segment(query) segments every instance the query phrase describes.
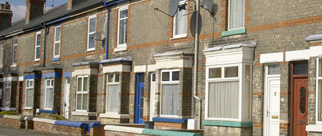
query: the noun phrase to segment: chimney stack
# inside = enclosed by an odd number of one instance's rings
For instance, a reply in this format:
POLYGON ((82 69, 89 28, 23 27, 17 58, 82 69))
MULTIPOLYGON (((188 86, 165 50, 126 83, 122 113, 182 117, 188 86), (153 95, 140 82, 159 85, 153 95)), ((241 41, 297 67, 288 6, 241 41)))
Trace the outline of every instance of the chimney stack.
POLYGON ((11 26, 12 15, 13 15, 11 10, 10 8, 10 4, 7 2, 3 3, 1 3, 0 6, 0 30, 2 30, 3 29, 11 26))
POLYGON ((74 6, 83 1, 84 0, 67 0, 67 10, 69 10, 73 8, 73 6, 74 6))
POLYGON ((25 23, 28 24, 31 19, 32 21, 32 19, 43 15, 44 11, 44 5, 46 1, 47 0, 26 0, 26 10, 25 23))

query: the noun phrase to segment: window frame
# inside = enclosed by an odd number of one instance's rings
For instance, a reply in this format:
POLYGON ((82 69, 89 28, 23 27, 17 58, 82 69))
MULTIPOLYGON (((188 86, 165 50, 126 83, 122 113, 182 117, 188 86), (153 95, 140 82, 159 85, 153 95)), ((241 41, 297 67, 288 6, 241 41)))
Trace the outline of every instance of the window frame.
MULTIPOLYGON (((319 80, 321 80, 322 82, 322 77, 319 77, 319 60, 322 60, 322 58, 317 58, 316 61, 316 108, 315 112, 316 110, 315 114, 316 114, 315 116, 316 124, 322 125, 322 117, 321 118, 320 122, 318 118, 319 112, 319 106, 321 106, 322 109, 322 103, 321 105, 320 103, 319 105, 319 80)), ((322 115, 322 110, 321 110, 321 117, 322 115)))
POLYGON ((18 36, 14 36, 13 41, 13 52, 12 56, 13 54, 12 61, 12 65, 15 66, 16 66, 17 60, 17 50, 18 40, 18 36))
POLYGON ((230 28, 230 24, 231 22, 230 18, 231 14, 230 13, 231 11, 230 10, 231 0, 228 0, 228 27, 227 25, 228 31, 236 30, 240 29, 245 28, 245 0, 243 0, 243 6, 244 6, 242 14, 243 16, 243 21, 242 19, 243 23, 243 27, 235 28, 230 28))
POLYGON ((252 100, 251 102, 252 84, 252 64, 250 63, 233 63, 231 64, 227 64, 217 65, 207 66, 206 69, 206 85, 205 90, 206 88, 205 94, 205 98, 206 102, 205 103, 205 120, 227 121, 251 121, 251 113, 252 105, 251 107, 252 100), (239 90, 238 97, 239 98, 238 105, 238 118, 219 118, 209 117, 208 113, 209 101, 209 83, 224 82, 234 82, 238 81, 239 86, 239 90), (247 110, 243 111, 243 100, 248 98, 243 99, 245 91, 247 91, 246 88, 245 84, 246 80, 246 75, 245 71, 248 64, 250 67, 250 77, 251 78, 247 79, 250 83, 249 94, 249 114, 247 118, 244 114, 248 112, 245 111, 247 110), (237 66, 238 68, 238 77, 225 77, 225 68, 228 67, 234 67, 237 66), (209 69, 211 69, 212 68, 221 68, 221 78, 209 78, 209 69))
POLYGON ((185 11, 186 11, 185 15, 184 15, 186 19, 186 29, 185 27, 186 31, 184 34, 176 34, 176 22, 177 24, 176 19, 178 12, 179 14, 179 9, 176 13, 174 17, 173 15, 173 28, 172 26, 173 30, 173 39, 182 38, 187 37, 188 24, 187 9, 185 10, 184 9, 180 11, 185 11))
POLYGON ((93 48, 89 48, 89 44, 91 44, 89 42, 91 37, 89 36, 92 34, 94 34, 95 35, 97 27, 97 15, 95 14, 96 15, 92 15, 88 17, 88 23, 87 38, 87 51, 94 51, 96 48, 96 40, 94 39, 93 38, 94 42, 94 47, 93 48), (95 30, 92 32, 90 32, 90 24, 91 26, 90 20, 92 19, 95 18, 95 30))
POLYGON ((33 89, 31 90, 34 91, 34 86, 35 82, 34 84, 34 79, 28 79, 24 82, 26 82, 25 88, 26 86, 25 93, 25 109, 32 109, 33 107, 33 97, 32 99, 31 97, 32 101, 31 107, 27 107, 27 95, 28 97, 27 92, 28 94, 27 90, 29 89, 33 89), (32 82, 32 84, 30 87, 30 82, 32 82))
MULTIPOLYGON (((178 115, 163 115, 162 112, 162 93, 164 83, 166 85, 177 85, 175 84, 179 85, 179 87, 180 89, 180 69, 172 69, 170 70, 161 70, 161 74, 159 75, 161 75, 160 80, 161 85, 160 86, 160 117, 171 117, 178 118, 179 116, 179 112, 178 115), (166 73, 164 72, 169 72, 169 81, 162 81, 162 77, 163 73, 166 73), (177 80, 173 81, 172 78, 172 73, 174 72, 179 72, 179 80, 175 81, 177 80)), ((179 94, 180 94, 180 90, 179 90, 179 94)))
POLYGON ((41 50, 40 52, 41 44, 41 31, 40 31, 36 33, 35 40, 35 44, 34 57, 34 61, 39 61, 40 59, 41 54, 40 56, 40 54, 41 50), (37 58, 37 48, 39 48, 39 58, 37 58), (37 39, 38 35, 40 35, 39 39, 40 37, 39 42, 40 40, 39 45, 37 44, 38 38, 37 39))
MULTIPOLYGON (((6 100, 6 98, 8 94, 11 92, 11 82, 9 81, 7 81, 3 83, 4 85, 3 84, 4 87, 3 94, 2 98, 3 96, 2 100, 2 102, 3 100, 5 104, 6 100), (9 93, 8 93, 7 89, 8 90, 9 88, 9 93)), ((5 106, 2 106, 6 108, 10 108, 11 102, 11 98, 9 95, 9 106, 6 107, 6 104, 3 105, 5 106)))
MULTIPOLYGON (((121 44, 119 43, 120 41, 120 21, 125 20, 126 20, 127 23, 128 21, 128 5, 124 6, 123 6, 118 9, 118 22, 117 37, 117 48, 123 48, 127 47, 127 40, 125 41, 126 42, 121 44), (121 17, 120 15, 121 11, 124 11, 127 10, 127 14, 126 17, 123 18, 119 18, 121 17)), ((125 37, 127 37, 126 40, 128 38, 127 36, 127 31, 128 27, 126 24, 126 28, 125 31, 126 29, 125 37)))
MULTIPOLYGON (((116 112, 107 111, 108 107, 108 102, 107 104, 108 100, 107 102, 108 98, 108 94, 107 96, 108 92, 107 94, 108 90, 108 86, 111 85, 118 85, 119 87, 119 94, 120 92, 120 74, 118 73, 108 73, 110 74, 105 74, 107 75, 106 82, 106 100, 105 105, 106 103, 105 109, 106 107, 105 113, 108 114, 120 114, 118 113, 119 109, 119 105, 118 108, 118 111, 116 112), (113 75, 113 80, 112 82, 108 82, 108 79, 110 75, 113 75), (115 80, 115 75, 118 75, 119 77, 119 79, 117 83, 115 80)), ((119 102, 117 102, 118 106, 119 104, 119 102)), ((119 95, 118 96, 119 98, 119 95)))
MULTIPOLYGON (((46 107, 48 102, 47 103, 47 98, 48 92, 47 94, 48 91, 46 90, 52 88, 54 93, 54 79, 46 79, 44 83, 45 84, 44 97, 44 106, 43 106, 45 110, 52 110, 52 108, 48 108, 46 107), (50 81, 50 85, 48 87, 47 85, 47 81, 50 81)), ((52 101, 53 99, 52 106, 53 108, 54 97, 51 98, 53 98, 52 101)), ((53 95, 52 93, 51 95, 53 95)))
MULTIPOLYGON (((82 109, 84 102, 83 97, 84 99, 83 95, 86 94, 87 94, 87 97, 89 98, 89 92, 90 86, 89 82, 91 82, 88 80, 90 80, 88 75, 83 75, 81 76, 77 76, 77 80, 75 81, 77 81, 76 92, 76 111, 79 112, 86 112, 88 111, 88 107, 87 106, 87 110, 82 109), (81 94, 82 96, 81 109, 77 109, 78 99, 78 95, 81 94), (78 82, 79 78, 82 78, 82 90, 80 91, 78 91, 78 82), (84 91, 84 78, 87 78, 88 79, 87 82, 87 87, 88 87, 87 91, 84 91)), ((89 102, 89 99, 86 99, 88 100, 89 102)))
POLYGON ((53 55, 53 58, 60 58, 60 54, 61 42, 61 25, 59 25, 54 28, 55 29, 54 38, 53 55), (57 34, 57 28, 60 28, 60 32, 59 39, 60 40, 56 41, 57 37, 56 38, 57 34), (59 44, 59 46, 58 55, 54 55, 56 54, 56 48, 55 47, 58 42, 59 44))

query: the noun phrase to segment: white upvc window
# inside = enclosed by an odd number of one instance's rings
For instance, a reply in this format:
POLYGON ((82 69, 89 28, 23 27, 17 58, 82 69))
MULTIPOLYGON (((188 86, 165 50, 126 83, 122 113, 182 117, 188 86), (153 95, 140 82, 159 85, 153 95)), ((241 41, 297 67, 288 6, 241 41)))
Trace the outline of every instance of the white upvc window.
POLYGON ((119 74, 115 73, 113 74, 108 74, 107 77, 107 81, 106 104, 106 113, 111 113, 118 114, 119 96, 119 74))
POLYGON ((206 105, 205 118, 208 120, 213 120, 236 121, 249 121, 251 114, 251 95, 250 97, 251 91, 251 87, 252 75, 251 70, 252 72, 251 64, 228 64, 230 65, 210 66, 206 67, 206 105))
POLYGON ((316 93, 317 91, 316 96, 316 117, 317 123, 322 124, 322 59, 320 58, 318 58, 316 62, 317 66, 315 67, 317 68, 316 75, 316 93))
POLYGON ((127 27, 128 11, 128 6, 124 6, 124 7, 119 8, 118 19, 118 34, 117 43, 117 47, 126 47, 127 45, 127 27))
POLYGON ((60 52, 61 38, 61 26, 56 26, 55 29, 54 44, 54 48, 53 57, 55 58, 59 58, 60 56, 60 52))
POLYGON ((45 92, 44 97, 44 106, 45 110, 52 110, 53 106, 53 100, 54 84, 53 79, 48 79, 46 80, 45 81, 45 90, 44 94, 45 92))
POLYGON ((34 81, 33 79, 30 79, 26 80, 26 87, 25 91, 26 89, 25 98, 25 108, 28 109, 32 109, 33 105, 33 101, 34 89, 34 81))
POLYGON ((17 56, 17 42, 18 38, 16 35, 13 39, 13 54, 12 61, 12 65, 16 65, 16 62, 17 58, 16 60, 17 56))
POLYGON ((34 57, 34 61, 39 61, 40 59, 40 52, 41 38, 41 32, 40 31, 36 33, 35 44, 35 50, 34 54, 35 56, 34 57))
POLYGON ((182 9, 181 11, 178 10, 173 19, 173 38, 179 38, 186 37, 187 35, 187 11, 186 9, 182 9))
POLYGON ((76 102, 76 111, 82 111, 87 112, 88 106, 88 100, 89 86, 89 82, 87 74, 86 76, 78 76, 77 79, 77 85, 76 102))
POLYGON ((10 96, 11 86, 11 82, 4 82, 4 91, 3 95, 4 93, 3 99, 4 103, 3 107, 6 107, 10 108, 11 94, 10 96))
POLYGON ((88 35, 87 40, 88 38, 87 43, 87 51, 91 51, 95 50, 95 43, 96 27, 96 15, 92 15, 94 16, 90 16, 88 19, 88 35))
POLYGON ((180 73, 178 69, 174 69, 176 70, 162 70, 161 73, 161 107, 160 105, 161 111, 161 116, 170 117, 178 117, 179 115, 179 78, 180 73))
POLYGON ((237 29, 244 28, 245 8, 245 0, 229 0, 228 13, 228 30, 232 30, 237 29))

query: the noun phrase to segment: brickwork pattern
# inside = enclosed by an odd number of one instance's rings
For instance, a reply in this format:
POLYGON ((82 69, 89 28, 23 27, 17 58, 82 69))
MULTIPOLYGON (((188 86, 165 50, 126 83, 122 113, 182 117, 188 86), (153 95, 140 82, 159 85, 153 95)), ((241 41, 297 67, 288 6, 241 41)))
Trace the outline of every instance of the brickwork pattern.
POLYGON ((34 130, 40 132, 44 133, 53 134, 73 136, 86 136, 87 134, 87 128, 83 128, 73 127, 57 125, 45 123, 39 122, 34 122, 34 130))

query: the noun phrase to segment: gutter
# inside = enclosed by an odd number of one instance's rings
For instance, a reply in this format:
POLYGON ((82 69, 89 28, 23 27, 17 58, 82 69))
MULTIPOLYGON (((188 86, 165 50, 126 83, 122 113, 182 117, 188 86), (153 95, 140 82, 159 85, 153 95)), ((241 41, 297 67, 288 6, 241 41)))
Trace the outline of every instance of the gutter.
MULTIPOLYGON (((195 33, 195 43, 194 64, 195 62, 194 67, 194 100, 195 98, 198 102, 199 107, 198 108, 198 128, 196 129, 200 129, 201 115, 201 99, 197 96, 196 91, 197 93, 197 74, 198 70, 197 72, 198 64, 198 42, 199 44, 198 38, 199 34, 198 33, 199 29, 198 31, 199 21, 199 0, 196 0, 196 25, 195 30, 196 28, 195 33)), ((193 111, 195 112, 195 108, 193 111)), ((195 113, 194 115, 196 115, 195 113)))

